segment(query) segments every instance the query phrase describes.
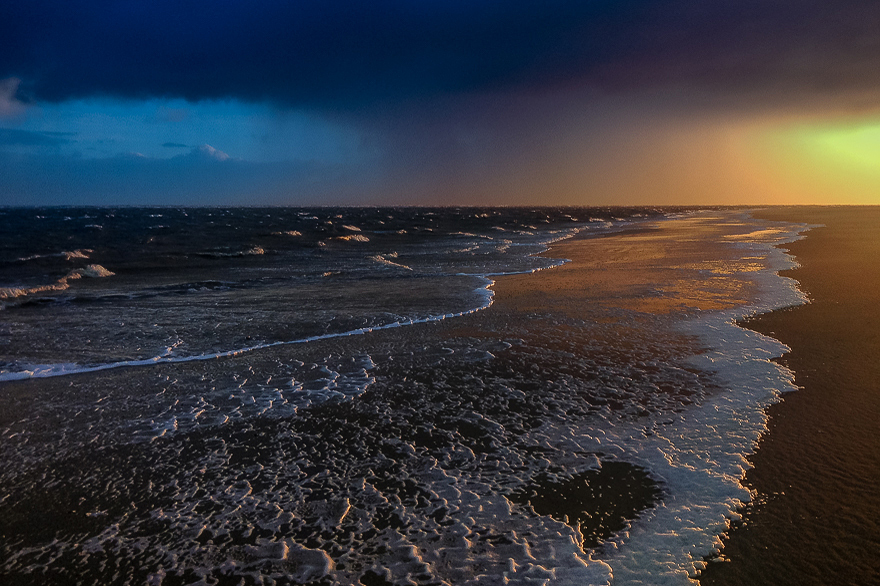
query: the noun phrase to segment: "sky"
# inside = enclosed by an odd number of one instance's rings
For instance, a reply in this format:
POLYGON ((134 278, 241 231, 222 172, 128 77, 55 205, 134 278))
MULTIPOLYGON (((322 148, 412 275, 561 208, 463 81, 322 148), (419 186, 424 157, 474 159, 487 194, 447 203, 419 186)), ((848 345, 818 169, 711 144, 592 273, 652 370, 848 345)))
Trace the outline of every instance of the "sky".
POLYGON ((375 0, 153 0, 32 0, 0 4, 0 205, 551 205, 880 204, 880 3, 875 0, 375 0))

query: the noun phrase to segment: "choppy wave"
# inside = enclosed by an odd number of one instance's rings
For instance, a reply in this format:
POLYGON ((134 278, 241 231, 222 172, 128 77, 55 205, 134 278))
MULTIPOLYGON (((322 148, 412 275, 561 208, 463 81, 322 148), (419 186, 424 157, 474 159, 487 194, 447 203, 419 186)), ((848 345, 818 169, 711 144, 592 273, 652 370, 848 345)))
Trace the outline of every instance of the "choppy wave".
POLYGON ((392 261, 387 257, 396 258, 397 256, 396 252, 384 255, 376 255, 368 257, 369 259, 381 264, 391 267, 399 268, 405 270, 412 271, 413 269, 409 266, 392 261))
POLYGON ((194 253, 195 255, 210 258, 231 258, 251 256, 257 256, 264 255, 266 252, 264 248, 255 245, 242 250, 231 251, 225 250, 220 250, 202 251, 194 253))
POLYGON ((99 278, 113 276, 115 273, 97 264, 90 264, 85 267, 72 270, 63 277, 53 283, 45 285, 17 287, 0 287, 0 299, 12 299, 32 295, 38 293, 64 291, 70 287, 69 281, 84 278, 99 278))
POLYGON ((56 253, 33 254, 16 259, 17 262, 25 262, 39 259, 56 257, 60 257, 68 261, 76 259, 88 259, 90 254, 94 252, 92 249, 80 249, 82 250, 63 251, 56 253))

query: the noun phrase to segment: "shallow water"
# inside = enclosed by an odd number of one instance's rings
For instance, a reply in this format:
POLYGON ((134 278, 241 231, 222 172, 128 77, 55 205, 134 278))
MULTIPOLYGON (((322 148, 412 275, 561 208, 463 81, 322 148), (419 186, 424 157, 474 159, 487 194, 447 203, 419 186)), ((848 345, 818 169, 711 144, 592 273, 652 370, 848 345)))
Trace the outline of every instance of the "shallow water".
MULTIPOLYGON (((772 247, 805 227, 755 222, 736 210, 682 215, 679 210, 55 210, 4 210, 6 226, 39 226, 39 216, 52 220, 41 236, 7 238, 2 266, 5 379, 1 385, 3 575, 14 583, 63 583, 72 578, 88 583, 299 583, 388 584, 545 583, 687 583, 748 494, 739 484, 747 455, 764 427, 763 408, 790 386, 789 375, 767 360, 783 350, 779 344, 734 326, 735 317, 803 301, 791 283, 774 275, 790 261, 772 247), (492 297, 491 283, 499 274, 554 270, 563 260, 533 255, 563 237, 609 242, 624 232, 653 240, 655 283, 638 289, 640 303, 682 301, 676 311, 644 311, 607 292, 577 315, 544 302, 541 311, 522 311, 492 297), (113 274, 70 279, 67 274, 90 264, 113 274), (686 291, 719 305, 717 309, 689 309, 686 291), (39 289, 68 277, 64 288, 39 289), (683 253, 681 233, 693 239, 683 253)), ((624 253, 602 259, 619 268, 645 271, 624 253)))

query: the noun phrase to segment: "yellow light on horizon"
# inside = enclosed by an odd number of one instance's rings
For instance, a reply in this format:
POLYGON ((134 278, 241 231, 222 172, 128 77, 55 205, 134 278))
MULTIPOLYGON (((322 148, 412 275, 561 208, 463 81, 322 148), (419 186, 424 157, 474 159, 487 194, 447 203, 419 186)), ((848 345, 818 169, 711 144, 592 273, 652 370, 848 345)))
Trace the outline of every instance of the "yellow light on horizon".
POLYGON ((799 124, 769 131, 761 140, 758 151, 763 159, 763 164, 773 169, 779 180, 802 192, 805 198, 817 203, 846 204, 880 204, 880 121, 875 119, 867 121, 817 124, 799 124))

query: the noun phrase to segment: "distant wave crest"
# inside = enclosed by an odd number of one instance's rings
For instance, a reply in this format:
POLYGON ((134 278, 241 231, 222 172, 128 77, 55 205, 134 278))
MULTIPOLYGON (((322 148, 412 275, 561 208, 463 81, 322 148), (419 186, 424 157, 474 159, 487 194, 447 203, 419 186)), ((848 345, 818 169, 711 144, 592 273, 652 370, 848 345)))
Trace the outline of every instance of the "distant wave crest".
POLYGON ((66 275, 54 283, 44 285, 29 287, 4 287, 0 288, 0 299, 12 299, 29 295, 36 293, 58 291, 62 291, 69 288, 69 281, 84 278, 100 278, 113 276, 115 273, 98 264, 90 264, 85 267, 72 270, 66 275))

